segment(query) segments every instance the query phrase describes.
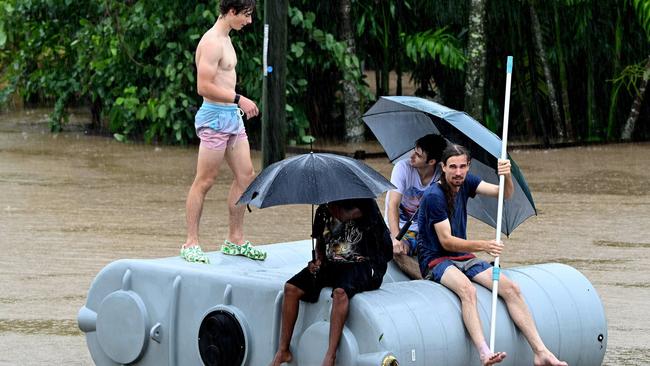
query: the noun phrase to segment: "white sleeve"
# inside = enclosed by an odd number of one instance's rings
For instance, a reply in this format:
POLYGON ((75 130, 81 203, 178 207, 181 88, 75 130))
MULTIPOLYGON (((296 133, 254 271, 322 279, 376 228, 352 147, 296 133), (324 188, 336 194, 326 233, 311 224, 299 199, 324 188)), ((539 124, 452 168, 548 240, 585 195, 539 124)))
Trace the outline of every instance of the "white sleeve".
POLYGON ((397 189, 393 190, 398 192, 403 195, 407 187, 407 172, 405 164, 402 162, 398 162, 393 168, 390 181, 397 189))

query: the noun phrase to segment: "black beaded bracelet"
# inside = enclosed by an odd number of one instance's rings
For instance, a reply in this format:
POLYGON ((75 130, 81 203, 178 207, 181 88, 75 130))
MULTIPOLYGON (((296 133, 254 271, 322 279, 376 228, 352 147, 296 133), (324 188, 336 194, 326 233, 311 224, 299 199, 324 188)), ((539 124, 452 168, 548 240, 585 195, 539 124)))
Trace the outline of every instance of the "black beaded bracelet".
POLYGON ((239 103, 240 98, 241 96, 240 94, 236 94, 234 99, 234 103, 238 105, 239 103))

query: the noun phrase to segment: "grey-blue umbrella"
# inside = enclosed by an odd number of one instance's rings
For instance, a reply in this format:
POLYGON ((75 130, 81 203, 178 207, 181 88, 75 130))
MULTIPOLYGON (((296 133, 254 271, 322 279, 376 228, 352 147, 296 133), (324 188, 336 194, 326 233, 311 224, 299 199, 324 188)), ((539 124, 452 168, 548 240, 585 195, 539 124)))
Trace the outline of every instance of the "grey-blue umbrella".
MULTIPOLYGON (((376 136, 392 162, 412 150, 417 139, 430 133, 440 134, 450 142, 463 145, 469 149, 473 157, 470 171, 488 183, 499 184, 499 179, 496 172, 497 162, 501 154, 501 139, 467 114, 422 98, 403 96, 382 97, 364 114, 363 119, 376 136)), ((529 217, 537 213, 532 196, 522 173, 517 164, 508 156, 512 165, 511 169, 515 191, 512 197, 504 203, 501 232, 508 235, 520 224, 529 217)), ((479 195, 468 202, 468 214, 496 228, 497 199, 479 195)))

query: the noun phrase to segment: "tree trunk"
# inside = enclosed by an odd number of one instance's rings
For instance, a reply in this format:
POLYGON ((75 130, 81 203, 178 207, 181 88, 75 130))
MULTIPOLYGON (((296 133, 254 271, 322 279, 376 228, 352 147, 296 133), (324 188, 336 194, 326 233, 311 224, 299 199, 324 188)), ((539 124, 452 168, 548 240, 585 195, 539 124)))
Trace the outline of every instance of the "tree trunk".
MULTIPOLYGON (((525 85, 524 81, 524 77, 520 77, 514 78, 515 87, 517 88, 520 97, 519 101, 522 102, 520 106, 525 123, 526 127, 526 138, 531 142, 536 136, 535 129, 535 125, 531 116, 530 108, 533 104, 530 95, 530 91, 525 85)), ((524 57, 528 58, 527 53, 524 57)))
POLYGON ((286 123, 286 63, 287 39, 288 0, 265 1, 264 18, 264 23, 269 25, 268 53, 267 55, 268 65, 273 67, 273 71, 264 77, 263 84, 262 140, 262 168, 266 167, 273 163, 284 159, 285 155, 286 123))
POLYGON ((592 38, 590 35, 587 44, 587 96, 586 94, 587 100, 587 141, 600 141, 597 117, 596 106, 594 70, 594 59, 592 49, 592 38))
POLYGON ((389 19, 387 14, 388 10, 386 6, 382 6, 383 34, 383 42, 382 44, 383 54, 381 62, 382 68, 381 66, 382 71, 381 88, 383 95, 389 95, 390 93, 389 85, 390 71, 390 59, 392 48, 390 41, 390 28, 389 19))
MULTIPOLYGON (((364 141, 364 125, 361 119, 360 101, 360 97, 354 81, 350 80, 343 80, 343 95, 345 130, 345 140, 348 142, 360 142, 364 141)), ((346 45, 346 52, 351 56, 355 55, 355 44, 351 26, 350 18, 351 0, 339 0, 339 9, 341 17, 340 28, 340 38, 346 45)))
MULTIPOLYGON (((523 70, 522 74, 518 72, 518 76, 512 79, 514 91, 512 94, 518 96, 512 99, 513 102, 518 102, 520 106, 525 126, 525 136, 529 141, 533 141, 536 137, 534 120, 531 115, 531 109, 535 109, 532 96, 529 87, 526 86, 526 81, 528 74, 526 65, 529 64, 531 59, 528 47, 521 47, 517 41, 520 41, 528 45, 526 33, 522 29, 522 21, 515 21, 511 12, 508 12, 508 21, 515 26, 512 31, 521 37, 508 37, 510 49, 514 50, 520 48, 522 51, 522 57, 518 64, 518 70, 523 70)), ((526 27, 528 23, 524 21, 526 27)))
POLYGON ((396 85, 396 91, 395 95, 403 95, 402 74, 402 56, 404 52, 402 45, 401 32, 402 34, 402 22, 399 20, 402 19, 402 12, 403 4, 404 0, 397 0, 396 9, 396 13, 395 17, 398 21, 396 25, 397 29, 394 36, 396 48, 395 59, 395 69, 397 78, 396 85))
MULTIPOLYGON (((539 108, 541 104, 538 97, 538 94, 534 86, 538 85, 537 68, 534 61, 535 49, 534 42, 531 38, 530 41, 526 43, 527 47, 528 61, 528 70, 530 77, 529 90, 532 89, 531 96, 530 107, 531 105, 531 114, 534 119, 533 123, 538 122, 542 135, 541 137, 543 146, 548 147, 550 146, 550 139, 546 125, 546 120, 540 117, 541 115, 539 108)), ((532 38, 535 36, 531 34, 530 37, 532 38)))
POLYGON ((570 142, 575 140, 575 135, 571 115, 568 88, 568 81, 566 73, 566 67, 564 53, 564 49, 561 43, 561 36, 559 15, 557 7, 557 2, 553 1, 554 20, 555 32, 555 48, 558 56, 559 72, 562 106, 564 117, 567 138, 570 142))
POLYGON ((622 140, 631 140, 634 129, 639 115, 645 92, 648 82, 650 78, 650 55, 646 64, 646 65, 642 82, 634 101, 628 118, 622 132, 621 137, 622 140))
POLYGON ((587 141, 597 141, 597 129, 595 117, 595 85, 593 73, 593 64, 591 56, 588 56, 587 65, 587 122, 587 141))
POLYGON ((542 32, 541 26, 536 12, 534 6, 534 2, 530 1, 529 6, 533 30, 533 35, 535 40, 536 52, 538 53, 544 72, 545 80, 548 90, 548 97, 557 134, 558 134, 558 141, 564 141, 565 137, 565 133, 556 96, 555 88, 550 69, 548 60, 543 43, 542 32))
MULTIPOLYGON (((620 9, 618 10, 615 33, 615 47, 612 56, 613 56, 612 79, 616 79, 621 70, 621 62, 622 36, 623 31, 622 18, 622 13, 620 9)), ((612 83, 612 86, 610 90, 610 101, 606 134, 606 138, 609 142, 614 139, 614 134, 616 122, 618 94, 620 88, 616 84, 618 83, 612 83)))
POLYGON ((375 99, 377 99, 378 100, 380 96, 384 95, 384 94, 381 89, 381 69, 379 63, 376 63, 375 70, 375 93, 376 91, 375 99))
POLYGON ((465 104, 464 108, 467 113, 480 121, 483 121, 483 107, 486 57, 486 45, 484 25, 485 19, 485 0, 471 0, 469 19, 469 29, 467 50, 468 58, 465 85, 465 104))
POLYGON ((90 106, 91 116, 91 128, 96 131, 103 131, 104 126, 102 126, 101 116, 102 110, 102 105, 101 101, 99 97, 92 101, 90 106))

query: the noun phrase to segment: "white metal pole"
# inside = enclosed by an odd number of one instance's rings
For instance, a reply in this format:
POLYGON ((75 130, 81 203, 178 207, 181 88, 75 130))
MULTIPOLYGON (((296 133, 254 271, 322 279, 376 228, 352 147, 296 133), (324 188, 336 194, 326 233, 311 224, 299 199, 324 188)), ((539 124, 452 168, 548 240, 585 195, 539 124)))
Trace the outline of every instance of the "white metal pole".
MULTIPOLYGON (((502 138, 501 159, 507 159, 507 145, 508 129, 509 111, 510 99, 511 79, 513 63, 513 56, 507 56, 507 67, 506 86, 502 138)), ((492 304, 491 313, 490 336, 490 349, 493 353, 495 349, 496 314, 498 295, 498 289, 500 272, 499 257, 496 257, 494 262, 493 273, 492 304)), ((501 238, 501 234, 503 207, 505 176, 499 175, 499 181, 498 204, 497 214, 496 237, 496 241, 500 242, 501 238)))
POLYGON ((265 78, 268 74, 268 56, 269 28, 269 24, 264 24, 263 43, 263 75, 265 78))

